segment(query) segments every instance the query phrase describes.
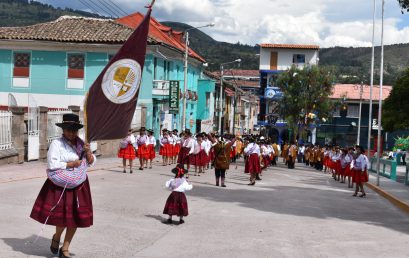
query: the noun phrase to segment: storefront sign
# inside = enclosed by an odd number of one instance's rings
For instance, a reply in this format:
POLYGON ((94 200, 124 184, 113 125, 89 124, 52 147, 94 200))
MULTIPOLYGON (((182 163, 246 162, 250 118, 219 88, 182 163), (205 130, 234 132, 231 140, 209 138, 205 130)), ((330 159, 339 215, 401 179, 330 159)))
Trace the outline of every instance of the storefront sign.
POLYGON ((179 113, 179 96, 180 92, 179 85, 179 81, 170 81, 169 88, 169 113, 173 113, 175 114, 179 113))

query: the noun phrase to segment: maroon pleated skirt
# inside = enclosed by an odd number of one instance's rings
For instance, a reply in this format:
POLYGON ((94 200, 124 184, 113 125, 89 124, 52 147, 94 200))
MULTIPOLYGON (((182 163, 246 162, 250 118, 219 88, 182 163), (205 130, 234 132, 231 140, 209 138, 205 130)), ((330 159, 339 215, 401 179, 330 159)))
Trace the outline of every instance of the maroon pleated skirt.
POLYGON ((188 154, 190 150, 190 148, 184 147, 180 150, 178 157, 178 164, 190 164, 190 157, 189 159, 188 154))
POLYGON ((48 216, 47 225, 52 225, 62 227, 74 228, 79 227, 81 228, 93 226, 93 210, 90 186, 87 177, 86 181, 79 186, 73 189, 66 189, 62 197, 60 202, 52 212, 51 210, 57 203, 63 191, 63 188, 56 185, 47 179, 42 188, 35 202, 30 215, 31 218, 43 224, 45 223, 48 216))
POLYGON ((173 191, 169 196, 166 202, 164 209, 163 214, 181 216, 188 216, 188 206, 186 197, 184 193, 183 192, 179 192, 173 191))
POLYGON ((258 174, 261 173, 261 169, 260 162, 258 154, 254 153, 247 158, 245 166, 245 173, 249 173, 254 174, 254 173, 258 174))

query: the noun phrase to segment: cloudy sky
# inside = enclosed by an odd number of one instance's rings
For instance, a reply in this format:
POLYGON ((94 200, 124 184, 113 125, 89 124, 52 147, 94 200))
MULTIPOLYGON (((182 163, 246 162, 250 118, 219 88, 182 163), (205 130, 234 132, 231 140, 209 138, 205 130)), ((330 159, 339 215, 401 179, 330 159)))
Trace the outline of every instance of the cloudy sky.
MULTIPOLYGON (((372 22, 373 0, 156 0, 153 16, 161 21, 172 21, 188 23, 193 26, 200 26, 211 22, 216 23, 215 27, 202 29, 203 31, 217 40, 234 43, 239 42, 253 45, 261 43, 282 43, 317 44, 322 47, 341 46, 370 46, 372 35, 372 22)), ((397 0, 385 0, 385 44, 409 43, 409 14, 401 14, 397 0)), ((96 8, 100 14, 105 14, 94 5, 91 10, 91 2, 98 4, 100 8, 104 9, 104 5, 108 5, 108 1, 115 2, 124 12, 129 13, 140 11, 145 12, 143 6, 150 0, 38 0, 56 6, 74 8, 94 12, 96 8)), ((381 6, 381 0, 377 0, 377 18, 376 22, 377 32, 377 44, 380 44, 381 6)), ((120 10, 115 13, 120 16, 120 10)))

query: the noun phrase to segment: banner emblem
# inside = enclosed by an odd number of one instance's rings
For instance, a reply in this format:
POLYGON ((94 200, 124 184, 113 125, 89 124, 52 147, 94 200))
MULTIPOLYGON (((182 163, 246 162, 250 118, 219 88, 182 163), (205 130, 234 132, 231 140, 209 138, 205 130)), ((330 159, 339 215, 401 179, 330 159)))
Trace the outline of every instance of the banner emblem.
POLYGON ((132 59, 122 59, 115 62, 109 67, 104 75, 102 83, 102 89, 104 94, 107 99, 114 103, 119 104, 127 103, 134 98, 140 86, 141 78, 141 68, 140 64, 136 61, 132 59))

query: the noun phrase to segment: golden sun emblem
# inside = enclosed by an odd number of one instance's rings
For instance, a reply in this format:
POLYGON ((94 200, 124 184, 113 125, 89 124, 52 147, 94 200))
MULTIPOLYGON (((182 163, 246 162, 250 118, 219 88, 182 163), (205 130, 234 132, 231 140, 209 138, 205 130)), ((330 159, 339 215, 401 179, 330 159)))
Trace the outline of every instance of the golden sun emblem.
POLYGON ((133 84, 134 84, 136 78, 135 74, 131 68, 129 67, 119 67, 115 72, 113 80, 113 84, 118 90, 117 98, 127 93, 129 89, 131 89, 133 84))

